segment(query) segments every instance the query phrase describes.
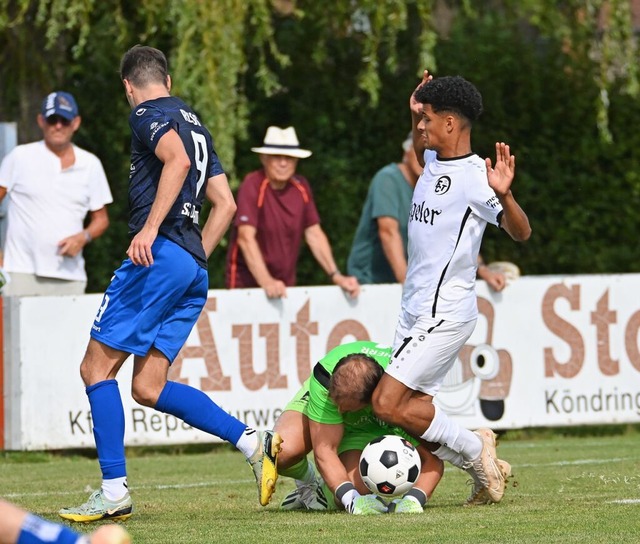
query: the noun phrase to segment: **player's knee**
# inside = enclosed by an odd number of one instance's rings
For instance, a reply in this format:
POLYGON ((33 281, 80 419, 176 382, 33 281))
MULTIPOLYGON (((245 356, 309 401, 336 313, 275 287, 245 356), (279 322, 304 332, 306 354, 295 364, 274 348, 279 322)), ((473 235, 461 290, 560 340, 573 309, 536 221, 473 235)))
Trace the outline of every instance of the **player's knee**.
POLYGON ((140 384, 134 382, 132 385, 132 397, 138 404, 149 407, 154 408, 156 404, 159 397, 159 391, 152 387, 147 384, 140 384))
POLYGON ((398 414, 395 404, 390 396, 381 388, 377 387, 374 391, 372 398, 372 408, 375 416, 381 420, 394 425, 400 424, 397 420, 398 414))
POLYGON ((89 385, 91 380, 91 376, 89 368, 85 361, 83 361, 80 366, 80 370, 79 368, 81 378, 86 387, 89 385))
POLYGON ((80 376, 85 386, 90 386, 108 379, 108 376, 98 371, 97 365, 94 364, 89 360, 86 357, 82 362, 79 369, 80 376))

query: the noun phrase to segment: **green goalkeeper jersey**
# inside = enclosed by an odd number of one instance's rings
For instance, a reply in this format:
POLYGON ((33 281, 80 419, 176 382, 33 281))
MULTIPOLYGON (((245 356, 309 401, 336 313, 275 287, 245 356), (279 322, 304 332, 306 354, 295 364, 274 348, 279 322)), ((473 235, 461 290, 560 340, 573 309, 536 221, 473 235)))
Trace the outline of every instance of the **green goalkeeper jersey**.
POLYGON ((311 375, 304 383, 296 395, 288 404, 285 409, 299 411, 306 415, 310 420, 323 424, 344 424, 344 435, 338 449, 338 454, 351 449, 362 450, 371 439, 387 434, 395 434, 400 435, 408 439, 414 444, 418 443, 400 428, 391 426, 380 420, 374 415, 371 404, 355 412, 341 413, 334 402, 329 397, 329 384, 333 371, 343 357, 356 353, 361 353, 369 356, 375 360, 383 369, 387 367, 391 356, 391 346, 369 341, 358 341, 338 346, 325 355, 315 366, 311 375))
POLYGON ((387 367, 391 356, 391 347, 369 341, 359 341, 338 346, 325 355, 315 366, 309 381, 309 398, 307 414, 310 419, 319 423, 332 424, 338 424, 342 423, 347 427, 356 426, 360 429, 364 423, 373 424, 378 428, 386 425, 374 416, 371 405, 354 412, 340 413, 336 405, 329 397, 329 382, 334 369, 343 357, 356 353, 362 353, 374 359, 383 369, 387 367))

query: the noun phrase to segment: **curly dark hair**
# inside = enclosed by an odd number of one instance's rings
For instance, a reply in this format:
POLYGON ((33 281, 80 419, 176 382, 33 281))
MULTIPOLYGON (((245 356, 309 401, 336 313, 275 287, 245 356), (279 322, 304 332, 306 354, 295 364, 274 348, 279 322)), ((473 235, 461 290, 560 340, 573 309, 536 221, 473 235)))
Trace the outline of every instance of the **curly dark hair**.
POLYGON ((430 105, 434 112, 447 111, 460 115, 471 121, 477 120, 483 111, 482 96, 474 85, 460 76, 447 76, 436 78, 420 87, 415 93, 416 100, 421 103, 430 105))

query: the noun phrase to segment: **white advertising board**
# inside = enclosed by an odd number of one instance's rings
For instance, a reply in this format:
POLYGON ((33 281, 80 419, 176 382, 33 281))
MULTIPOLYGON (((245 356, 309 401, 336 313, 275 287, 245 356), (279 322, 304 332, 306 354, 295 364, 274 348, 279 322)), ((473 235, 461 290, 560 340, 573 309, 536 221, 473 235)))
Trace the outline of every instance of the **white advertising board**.
MULTIPOLYGON (((478 283, 480 317, 474 331, 436 401, 465 427, 490 426, 497 429, 632 422, 640 422, 640 296, 640 275, 521 277, 501 293, 491 293, 483 282, 478 283)), ((169 378, 200 388, 224 409, 255 428, 269 428, 309 374, 313 364, 332 347, 358 338, 392 343, 401 294, 400 285, 365 286, 357 302, 347 299, 338 287, 289 288, 286 300, 267 300, 262 290, 210 290, 207 305, 171 370, 169 378)), ((93 447, 90 410, 78 370, 89 336, 90 327, 101 300, 100 294, 77 297, 42 297, 8 298, 4 300, 5 337, 4 341, 5 449, 27 450, 93 447)), ((135 404, 130 395, 132 360, 127 361, 118 378, 126 413, 126 445, 153 445, 208 442, 216 440, 172 417, 135 404)))

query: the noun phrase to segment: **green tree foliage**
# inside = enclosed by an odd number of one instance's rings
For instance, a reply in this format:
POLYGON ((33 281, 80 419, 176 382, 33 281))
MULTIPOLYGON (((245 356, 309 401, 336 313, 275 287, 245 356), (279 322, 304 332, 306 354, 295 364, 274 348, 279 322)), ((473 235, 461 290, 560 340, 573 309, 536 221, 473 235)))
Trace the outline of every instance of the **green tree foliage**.
MULTIPOLYGON (((315 155, 299 163, 299 170, 310 179, 338 264, 344 266, 370 178, 378 168, 401 157, 400 145, 409 128, 408 95, 425 66, 437 75, 458 73, 475 82, 484 94, 486 112, 474 130, 474 144, 481 155, 492 155, 494 141, 508 139, 518 156, 518 175, 514 192, 531 216, 535 235, 529 243, 517 246, 495 232, 486 236, 486 257, 515 260, 526 273, 616 272, 637 270, 639 257, 631 250, 640 190, 636 164, 638 103, 637 52, 628 0, 496 0, 480 3, 463 0, 335 0, 331 5, 313 0, 217 0, 210 2, 143 0, 133 4, 106 0, 0 0, 0 121, 18 121, 21 143, 41 137, 34 121, 43 95, 59 87, 73 92, 80 103, 83 125, 75 141, 98 155, 103 160, 116 202, 109 208, 112 224, 106 234, 87 249, 90 290, 103 290, 127 247, 128 108, 117 73, 120 55, 134 43, 147 43, 167 52, 174 83, 173 91, 193 105, 213 133, 216 148, 234 184, 260 163, 248 149, 261 142, 267 125, 295 126, 303 146, 312 149, 315 155)), ((299 266, 299 284, 328 282, 309 254, 304 253, 299 266)), ((223 286, 224 247, 211 258, 211 287, 223 286)))

